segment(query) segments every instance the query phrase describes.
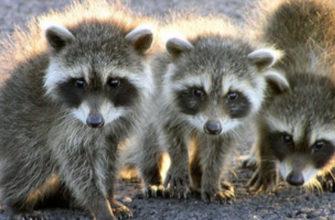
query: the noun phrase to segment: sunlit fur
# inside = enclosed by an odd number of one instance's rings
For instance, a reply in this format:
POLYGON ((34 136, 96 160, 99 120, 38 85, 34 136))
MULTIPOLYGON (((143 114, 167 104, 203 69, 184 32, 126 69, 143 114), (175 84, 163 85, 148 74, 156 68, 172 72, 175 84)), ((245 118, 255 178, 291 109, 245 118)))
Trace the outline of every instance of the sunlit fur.
MULTIPOLYGON (((75 3, 62 11, 49 13, 36 18, 28 24, 28 28, 16 30, 8 39, 1 42, 4 48, 0 57, 0 69, 2 80, 0 92, 0 171, 0 197, 2 205, 19 210, 31 210, 37 201, 48 195, 47 191, 58 190, 51 178, 59 179, 73 195, 76 204, 89 211, 97 218, 112 219, 113 215, 110 205, 113 205, 113 185, 118 159, 118 144, 122 142, 136 130, 147 99, 153 91, 153 81, 148 60, 151 51, 142 51, 134 36, 127 37, 143 24, 150 23, 151 20, 131 12, 120 4, 110 5, 104 1, 85 1, 75 3), (134 92, 117 101, 106 97, 116 91, 108 93, 107 77, 121 78, 134 92), (73 88, 75 84, 70 81, 83 78, 91 90, 86 89, 80 101, 61 86, 63 82, 70 82, 68 87, 73 88), (88 113, 92 112, 102 114, 105 121, 104 127, 93 129, 86 124, 88 113), (48 36, 49 30, 56 30, 62 36, 74 37, 63 45, 63 40, 48 36)), ((151 43, 149 34, 147 45, 151 43)))
POLYGON ((332 175, 332 170, 335 166, 334 160, 335 156, 335 86, 332 82, 335 71, 334 66, 334 52, 335 46, 334 41, 335 33, 333 29, 335 18, 335 5, 333 1, 301 0, 292 0, 270 1, 259 1, 259 6, 255 11, 256 16, 249 18, 251 29, 255 30, 255 36, 261 41, 276 45, 280 49, 284 51, 285 55, 281 61, 273 67, 285 73, 290 85, 290 91, 279 95, 274 92, 272 96, 268 98, 259 118, 259 131, 256 145, 258 157, 258 167, 249 183, 252 189, 256 190, 262 187, 266 188, 275 181, 275 164, 279 161, 280 173, 285 181, 289 173, 293 171, 302 175, 304 180, 303 184, 308 188, 315 187, 319 189, 323 183, 318 181, 328 174, 332 175), (286 133, 292 137, 292 144, 288 147, 285 143, 279 144, 281 135, 282 139, 286 133), (328 142, 326 146, 317 151, 313 150, 319 140, 328 142))

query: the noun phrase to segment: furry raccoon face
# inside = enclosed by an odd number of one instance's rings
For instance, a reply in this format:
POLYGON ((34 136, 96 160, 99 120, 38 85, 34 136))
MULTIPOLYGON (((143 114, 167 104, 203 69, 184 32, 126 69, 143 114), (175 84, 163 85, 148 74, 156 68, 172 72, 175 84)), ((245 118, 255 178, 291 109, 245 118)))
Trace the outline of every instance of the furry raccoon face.
POLYGON ((152 40, 152 34, 150 30, 141 28, 135 29, 129 33, 124 33, 119 29, 108 24, 94 23, 91 24, 87 23, 78 26, 69 30, 63 27, 55 26, 49 27, 46 31, 47 40, 52 50, 48 69, 45 78, 45 84, 46 92, 54 101, 63 105, 71 112, 74 117, 91 127, 100 127, 130 113, 141 100, 150 93, 152 82, 150 70, 144 63, 144 52, 150 47, 152 40))
POLYGON ((270 67, 276 62, 279 56, 277 51, 270 49, 265 49, 257 50, 253 52, 246 43, 214 37, 206 37, 208 38, 199 39, 193 44, 185 40, 175 38, 171 39, 167 42, 167 47, 168 51, 172 56, 173 62, 170 66, 164 80, 165 89, 165 93, 169 100, 178 110, 181 114, 193 127, 202 132, 213 135, 219 135, 227 132, 241 124, 244 120, 258 111, 263 101, 266 84, 266 78, 271 76, 277 80, 278 84, 287 85, 286 80, 278 73, 271 71, 270 67))
POLYGON ((297 85, 293 85, 291 92, 275 97, 270 106, 264 111, 266 127, 265 132, 267 141, 275 157, 279 161, 280 172, 283 178, 291 185, 306 185, 313 184, 316 177, 329 171, 334 167, 335 163, 335 89, 327 79, 317 76, 300 75, 302 76, 295 76, 297 85))

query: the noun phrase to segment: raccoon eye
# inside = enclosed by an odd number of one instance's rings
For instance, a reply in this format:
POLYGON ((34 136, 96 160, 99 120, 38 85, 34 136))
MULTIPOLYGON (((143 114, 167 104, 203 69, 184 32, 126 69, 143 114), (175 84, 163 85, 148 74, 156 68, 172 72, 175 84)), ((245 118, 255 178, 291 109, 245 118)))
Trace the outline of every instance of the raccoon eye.
POLYGON ((231 91, 233 92, 228 92, 227 95, 228 100, 230 101, 234 101, 238 99, 239 95, 237 92, 235 92, 231 91))
POLYGON ((75 82, 75 86, 80 89, 82 89, 86 87, 86 83, 84 79, 82 78, 78 78, 80 79, 76 79, 75 82))
POLYGON ((283 133, 282 138, 283 142, 288 145, 293 145, 294 144, 293 137, 290 135, 286 133, 283 133))
POLYGON ((120 87, 121 82, 120 79, 116 78, 111 78, 108 80, 108 84, 111 88, 115 88, 113 89, 120 87))
POLYGON ((195 89, 192 90, 192 93, 194 97, 200 98, 204 96, 205 94, 203 90, 195 88, 195 89))
POLYGON ((312 147, 312 151, 315 152, 316 152, 322 149, 325 145, 326 144, 325 141, 321 140, 316 142, 315 142, 313 146, 312 147))

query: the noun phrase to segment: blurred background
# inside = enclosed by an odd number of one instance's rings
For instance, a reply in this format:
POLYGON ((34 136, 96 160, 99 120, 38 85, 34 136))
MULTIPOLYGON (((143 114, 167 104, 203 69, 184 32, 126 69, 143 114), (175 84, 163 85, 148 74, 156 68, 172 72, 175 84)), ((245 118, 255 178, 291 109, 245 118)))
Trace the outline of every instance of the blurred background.
MULTIPOLYGON (((133 9, 147 15, 163 16, 169 11, 194 10, 203 15, 211 13, 223 13, 237 20, 241 20, 243 13, 242 7, 248 4, 248 9, 251 2, 255 0, 119 0, 133 9)), ((34 16, 39 15, 51 9, 56 10, 64 8, 68 4, 72 2, 72 0, 0 0, 0 37, 11 32, 16 24, 17 25, 21 26, 34 16)))

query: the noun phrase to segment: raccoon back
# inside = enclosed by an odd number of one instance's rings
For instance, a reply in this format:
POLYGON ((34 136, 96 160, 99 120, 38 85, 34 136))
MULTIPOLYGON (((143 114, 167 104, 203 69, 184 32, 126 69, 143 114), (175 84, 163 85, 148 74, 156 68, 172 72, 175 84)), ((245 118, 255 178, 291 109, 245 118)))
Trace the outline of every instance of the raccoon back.
POLYGON ((259 2, 257 18, 251 19, 252 27, 257 31, 256 37, 268 43, 273 44, 279 49, 284 51, 285 55, 278 67, 282 69, 286 72, 317 72, 325 74, 329 74, 334 68, 334 62, 332 58, 334 53, 335 43, 334 39, 335 33, 332 27, 335 25, 335 5, 333 1, 329 0, 322 1, 314 0, 286 0, 274 1, 264 0, 259 2))

